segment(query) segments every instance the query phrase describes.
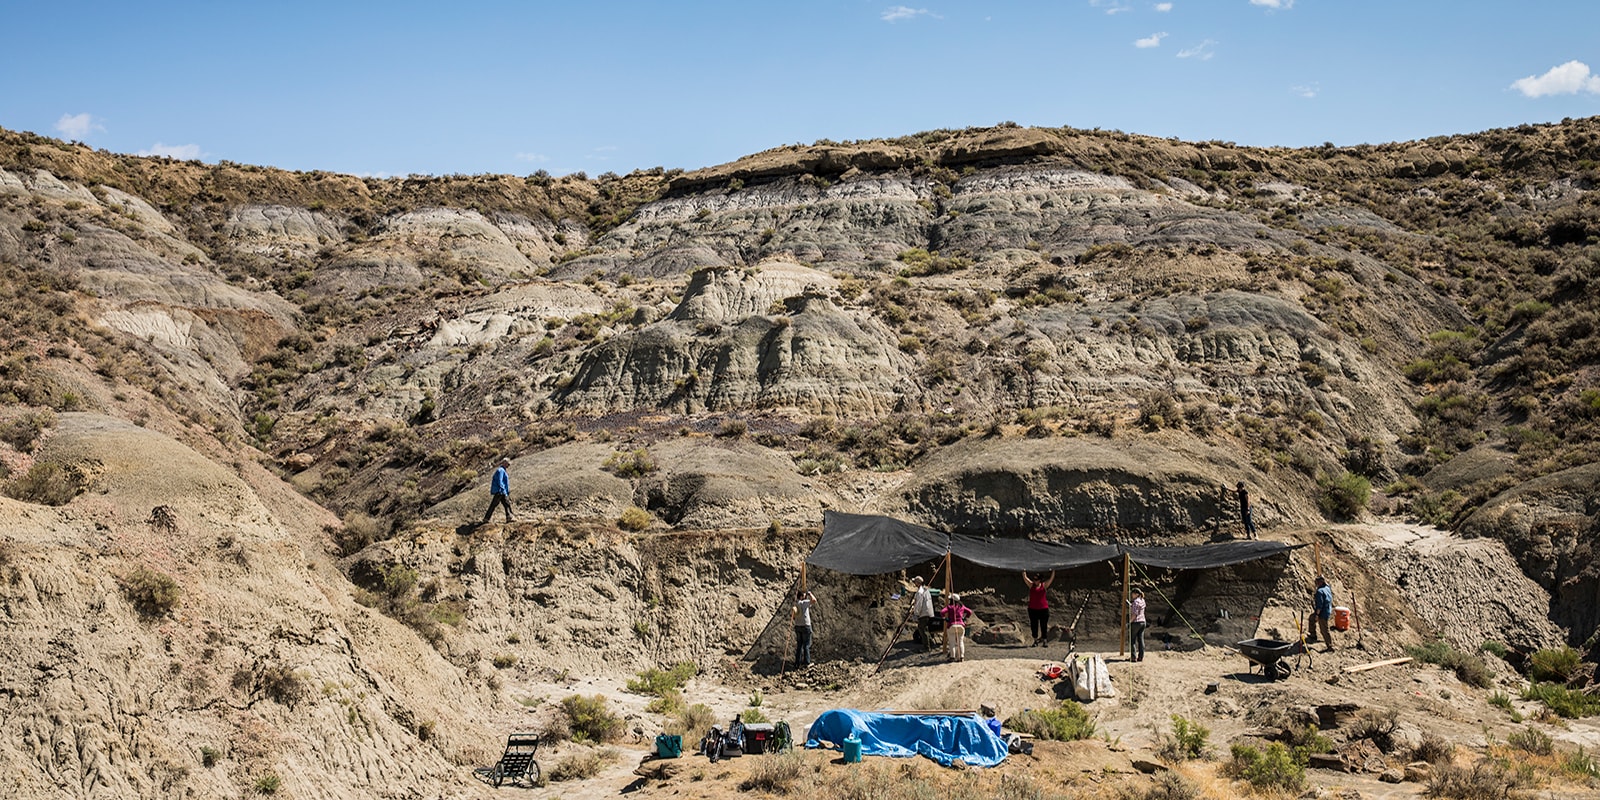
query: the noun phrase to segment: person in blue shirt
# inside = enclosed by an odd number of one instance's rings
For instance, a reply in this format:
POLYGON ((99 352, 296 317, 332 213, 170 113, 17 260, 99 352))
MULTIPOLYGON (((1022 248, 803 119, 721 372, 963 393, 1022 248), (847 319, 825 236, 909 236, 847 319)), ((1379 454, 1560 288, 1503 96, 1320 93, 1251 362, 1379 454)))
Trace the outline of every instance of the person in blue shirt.
POLYGON ((509 483, 508 468, 510 464, 509 459, 502 458, 491 479, 491 503, 484 516, 483 523, 489 522, 496 507, 502 505, 505 515, 505 521, 510 524, 513 520, 512 510, 509 498, 509 483))
POLYGON ((1322 575, 1315 578, 1316 589, 1314 594, 1313 609, 1307 624, 1309 641, 1314 642, 1319 631, 1325 644, 1324 652, 1331 652, 1333 648, 1330 626, 1330 622, 1333 612, 1333 597, 1331 588, 1322 575))

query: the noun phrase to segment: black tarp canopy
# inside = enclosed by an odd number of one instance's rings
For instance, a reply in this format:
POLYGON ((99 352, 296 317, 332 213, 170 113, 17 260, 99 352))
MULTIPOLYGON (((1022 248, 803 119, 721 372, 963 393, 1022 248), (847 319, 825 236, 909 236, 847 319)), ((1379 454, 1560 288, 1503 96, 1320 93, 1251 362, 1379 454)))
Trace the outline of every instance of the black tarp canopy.
POLYGON ((1257 540, 1168 547, 1057 543, 945 533, 885 516, 826 511, 821 539, 806 562, 846 574, 873 575, 897 571, 950 554, 986 567, 1018 571, 1050 571, 1117 559, 1126 554, 1131 560, 1145 566, 1176 569, 1200 569, 1227 566, 1280 554, 1296 547, 1285 543, 1257 540))

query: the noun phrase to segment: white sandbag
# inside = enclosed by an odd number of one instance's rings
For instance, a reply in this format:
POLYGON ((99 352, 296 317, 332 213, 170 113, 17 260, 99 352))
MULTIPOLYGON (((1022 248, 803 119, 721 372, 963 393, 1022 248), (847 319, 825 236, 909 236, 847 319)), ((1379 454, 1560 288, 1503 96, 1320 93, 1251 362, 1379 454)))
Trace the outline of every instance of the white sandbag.
POLYGON ((1067 667, 1067 672, 1072 684, 1075 698, 1083 702, 1090 702, 1100 697, 1115 697, 1115 691, 1106 664, 1100 656, 1092 654, 1080 658, 1075 653, 1067 667))
POLYGON ((1101 657, 1097 655, 1090 656, 1096 664, 1095 673, 1096 677, 1095 692, 1096 697, 1116 697, 1116 692, 1107 665, 1101 657))

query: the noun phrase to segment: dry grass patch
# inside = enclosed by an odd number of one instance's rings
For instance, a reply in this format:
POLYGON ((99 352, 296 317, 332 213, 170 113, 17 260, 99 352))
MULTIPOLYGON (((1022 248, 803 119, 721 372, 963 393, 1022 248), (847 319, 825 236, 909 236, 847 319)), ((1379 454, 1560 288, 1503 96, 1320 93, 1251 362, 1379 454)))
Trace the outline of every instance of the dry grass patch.
MULTIPOLYGON (((798 752, 792 750, 788 752, 760 760, 747 778, 738 785, 741 791, 758 791, 774 794, 786 795, 798 793, 804 785, 804 779, 808 773, 807 765, 798 752)), ((815 772, 814 767, 810 772, 815 772)))
POLYGON ((619 759, 620 754, 612 748, 590 749, 562 758, 549 770, 548 777, 549 782, 562 782, 592 778, 619 759))

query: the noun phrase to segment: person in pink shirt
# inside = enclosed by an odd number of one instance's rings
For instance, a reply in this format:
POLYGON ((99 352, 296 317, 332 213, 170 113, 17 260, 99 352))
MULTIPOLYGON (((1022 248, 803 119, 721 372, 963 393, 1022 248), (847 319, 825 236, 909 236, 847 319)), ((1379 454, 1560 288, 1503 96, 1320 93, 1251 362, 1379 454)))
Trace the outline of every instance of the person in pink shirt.
POLYGON ((941 613, 946 625, 948 645, 948 655, 951 660, 959 662, 964 660, 964 641, 965 623, 972 613, 971 609, 962 604, 960 596, 956 594, 951 594, 941 613))
POLYGON ((1129 607, 1130 651, 1130 660, 1136 662, 1143 661, 1145 654, 1145 631, 1147 627, 1146 616, 1146 603, 1142 590, 1135 588, 1132 592, 1132 598, 1128 602, 1129 607))
POLYGON ((1049 609, 1047 591, 1053 582, 1055 575, 1053 570, 1047 579, 1041 580, 1032 579, 1026 572, 1022 573, 1023 580, 1028 587, 1028 613, 1034 646, 1045 646, 1048 633, 1049 609))

